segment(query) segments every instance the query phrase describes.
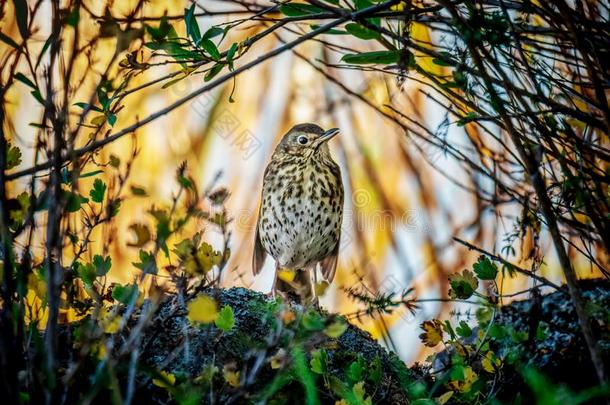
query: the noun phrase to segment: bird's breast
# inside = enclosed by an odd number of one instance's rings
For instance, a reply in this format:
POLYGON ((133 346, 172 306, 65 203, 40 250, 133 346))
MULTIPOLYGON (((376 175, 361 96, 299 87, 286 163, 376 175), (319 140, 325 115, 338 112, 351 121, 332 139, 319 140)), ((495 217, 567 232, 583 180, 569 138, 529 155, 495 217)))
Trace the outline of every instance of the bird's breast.
POLYGON ((264 179, 263 192, 259 230, 263 247, 284 267, 301 268, 321 260, 331 253, 339 241, 341 224, 343 200, 343 188, 338 170, 334 171, 330 168, 315 164, 308 166, 289 165, 268 172, 264 179))

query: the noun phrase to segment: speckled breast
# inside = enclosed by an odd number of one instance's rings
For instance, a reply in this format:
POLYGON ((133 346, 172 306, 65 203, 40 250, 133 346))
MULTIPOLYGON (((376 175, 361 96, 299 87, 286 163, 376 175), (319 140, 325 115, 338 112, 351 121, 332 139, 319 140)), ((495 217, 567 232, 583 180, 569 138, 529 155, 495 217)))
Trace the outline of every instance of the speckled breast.
POLYGON ((263 187, 263 197, 259 227, 262 246, 282 267, 297 269, 306 268, 327 257, 335 248, 339 242, 341 227, 343 203, 343 189, 339 168, 334 161, 305 160, 289 162, 272 162, 265 175, 263 187))

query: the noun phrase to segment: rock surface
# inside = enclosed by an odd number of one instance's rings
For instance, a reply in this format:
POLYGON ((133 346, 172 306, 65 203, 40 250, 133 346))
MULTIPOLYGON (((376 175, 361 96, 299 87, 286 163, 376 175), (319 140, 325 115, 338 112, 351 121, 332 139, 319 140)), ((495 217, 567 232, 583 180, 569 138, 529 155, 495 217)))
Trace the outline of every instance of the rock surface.
MULTIPOLYGON (((207 292, 216 299, 220 307, 228 304, 233 309, 236 325, 228 332, 223 332, 212 326, 192 327, 186 317, 186 308, 175 297, 162 304, 159 313, 149 330, 154 332, 145 340, 140 359, 149 366, 176 375, 185 375, 191 378, 196 378, 201 375, 204 365, 215 365, 219 371, 216 376, 222 377, 223 368, 228 365, 232 370, 239 371, 241 387, 234 389, 219 378, 215 379, 217 403, 247 403, 258 398, 278 373, 271 366, 269 359, 288 346, 287 338, 296 331, 282 327, 283 332, 278 332, 278 319, 272 315, 279 310, 291 309, 298 315, 304 310, 296 304, 287 304, 283 309, 263 294, 241 287, 207 292), (277 334, 283 334, 282 338, 276 340, 277 334), (256 369, 254 378, 249 377, 256 369)), ((367 369, 378 359, 381 366, 381 382, 374 387, 370 380, 366 382, 366 392, 372 396, 373 403, 403 404, 408 403, 405 387, 417 378, 397 356, 385 350, 367 333, 350 324, 337 340, 318 333, 308 337, 294 336, 300 343, 308 359, 312 350, 324 348, 328 355, 328 368, 332 383, 333 377, 340 381, 345 381, 348 367, 361 356, 367 369)), ((304 391, 298 381, 291 381, 273 397, 292 402, 295 398, 304 399, 304 391)), ((142 385, 138 396, 143 400, 150 396, 149 390, 155 391, 157 400, 163 399, 164 391, 149 383, 142 385)), ((337 399, 330 390, 323 391, 324 384, 318 384, 318 394, 321 402, 334 404, 337 399)))

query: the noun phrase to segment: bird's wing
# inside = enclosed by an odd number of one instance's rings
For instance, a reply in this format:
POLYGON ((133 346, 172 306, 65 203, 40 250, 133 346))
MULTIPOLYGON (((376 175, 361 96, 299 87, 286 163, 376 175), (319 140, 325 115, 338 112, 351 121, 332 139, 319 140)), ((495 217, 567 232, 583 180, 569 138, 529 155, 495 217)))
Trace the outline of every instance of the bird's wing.
POLYGON ((257 219, 256 228, 253 255, 252 262, 253 274, 256 275, 260 273, 264 264, 267 254, 262 245, 260 237, 258 223, 257 219))
POLYGON ((333 281, 335 274, 337 265, 339 248, 339 242, 338 240, 335 249, 325 258, 319 262, 322 274, 325 280, 330 283, 333 281))

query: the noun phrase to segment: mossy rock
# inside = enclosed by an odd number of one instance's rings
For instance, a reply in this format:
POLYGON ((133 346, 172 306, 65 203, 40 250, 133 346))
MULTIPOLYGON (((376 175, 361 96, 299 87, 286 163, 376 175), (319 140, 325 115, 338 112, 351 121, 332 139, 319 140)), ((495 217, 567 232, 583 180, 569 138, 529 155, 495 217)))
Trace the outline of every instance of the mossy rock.
POLYGON ((327 323, 336 321, 338 317, 304 308, 298 304, 273 300, 260 293, 242 288, 205 290, 203 293, 215 298, 220 308, 228 304, 233 309, 235 324, 230 331, 224 332, 213 325, 192 326, 188 321, 186 304, 175 296, 168 297, 161 306, 143 341, 140 360, 150 370, 161 370, 177 378, 172 387, 159 387, 151 382, 155 374, 140 378, 137 400, 149 400, 153 397, 159 403, 183 402, 185 398, 207 404, 211 389, 216 403, 300 403, 312 398, 294 365, 293 351, 298 350, 304 353, 308 370, 312 351, 323 348, 327 355, 327 372, 323 375, 309 371, 308 376, 314 380, 316 397, 322 403, 333 404, 343 396, 351 396, 354 385, 359 383, 364 389, 364 399, 370 397, 371 403, 408 404, 407 387, 418 379, 417 375, 409 370, 396 355, 385 350, 367 333, 350 324, 338 338, 329 337, 323 333, 304 329, 298 318, 312 313, 321 314, 315 320, 327 323), (353 380, 349 366, 357 368, 359 363, 362 367, 362 382, 353 380), (296 319, 290 322, 281 320, 281 312, 291 312, 296 319), (210 367, 216 367, 216 372, 211 380, 206 380, 210 367), (377 364, 379 375, 369 376, 370 368, 377 364), (228 381, 238 373, 238 384, 234 388, 228 381), (229 371, 229 378, 223 377, 223 370, 229 371), (197 381, 197 386, 188 382, 197 381))

